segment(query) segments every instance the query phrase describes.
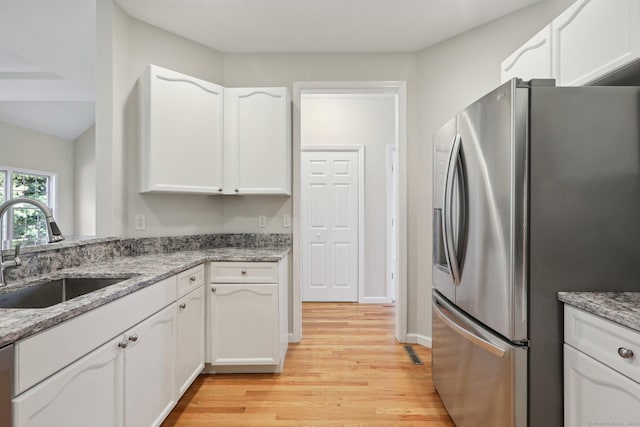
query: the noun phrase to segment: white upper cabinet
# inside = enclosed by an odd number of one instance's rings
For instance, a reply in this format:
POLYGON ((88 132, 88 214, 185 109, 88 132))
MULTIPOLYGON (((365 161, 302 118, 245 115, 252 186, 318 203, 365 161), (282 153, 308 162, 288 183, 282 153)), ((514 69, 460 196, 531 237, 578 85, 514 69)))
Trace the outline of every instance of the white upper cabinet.
POLYGON ((501 82, 505 82, 515 77, 521 78, 525 80, 529 80, 533 78, 553 78, 551 51, 551 26, 548 25, 535 35, 511 55, 501 63, 501 82))
POLYGON ((151 64, 139 80, 140 129, 141 147, 140 192, 159 192, 215 194, 222 191, 223 131, 223 104, 224 88, 215 84, 156 66, 151 64))
POLYGON ((224 193, 229 194, 290 194, 291 180, 291 144, 290 99, 286 87, 274 88, 225 88, 224 110, 225 126, 224 132, 225 142, 225 156, 224 193))
POLYGON ((578 0, 526 43, 501 63, 501 76, 503 82, 513 77, 518 77, 528 80, 532 78, 555 78, 557 86, 580 86, 596 82, 640 60, 640 0, 578 0))
POLYGON ((224 88, 218 85, 156 66, 151 64, 139 80, 141 149, 140 154, 140 192, 198 193, 203 194, 274 194, 291 195, 291 103, 287 88, 224 88))
POLYGON ((580 0, 575 3, 553 21, 553 58, 558 86, 576 86, 588 84, 640 59, 640 0, 580 0))

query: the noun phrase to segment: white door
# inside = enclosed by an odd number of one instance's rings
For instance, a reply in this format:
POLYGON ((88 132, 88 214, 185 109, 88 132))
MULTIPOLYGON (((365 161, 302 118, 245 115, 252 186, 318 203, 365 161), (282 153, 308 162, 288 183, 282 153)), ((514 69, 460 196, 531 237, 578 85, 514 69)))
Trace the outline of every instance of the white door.
POLYGON ((354 302, 358 301, 359 253, 358 234, 359 222, 359 153, 355 151, 334 151, 310 150, 302 151, 301 158, 302 181, 301 185, 302 203, 302 255, 303 259, 302 286, 302 301, 341 301, 354 302))
POLYGON ((123 349, 117 346, 123 337, 119 336, 17 397, 13 400, 14 426, 27 427, 121 427, 123 423, 123 349))
POLYGON ((124 369, 124 427, 153 426, 159 426, 171 410, 177 401, 178 388, 176 384, 177 346, 177 310, 176 305, 172 304, 125 332, 125 338, 128 345, 125 352, 124 369))

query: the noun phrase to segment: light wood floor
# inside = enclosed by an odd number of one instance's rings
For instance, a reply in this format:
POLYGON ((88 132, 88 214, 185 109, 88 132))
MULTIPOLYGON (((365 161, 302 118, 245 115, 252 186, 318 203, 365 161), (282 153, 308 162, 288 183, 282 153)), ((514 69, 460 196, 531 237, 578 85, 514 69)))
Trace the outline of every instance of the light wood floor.
POLYGON ((430 350, 418 345, 412 346, 425 365, 412 365, 402 346, 394 339, 394 307, 386 305, 364 305, 341 303, 303 303, 303 340, 297 344, 290 344, 282 374, 218 375, 201 375, 178 403, 162 427, 177 426, 410 426, 448 427, 453 425, 433 387, 430 368, 431 356, 430 350))

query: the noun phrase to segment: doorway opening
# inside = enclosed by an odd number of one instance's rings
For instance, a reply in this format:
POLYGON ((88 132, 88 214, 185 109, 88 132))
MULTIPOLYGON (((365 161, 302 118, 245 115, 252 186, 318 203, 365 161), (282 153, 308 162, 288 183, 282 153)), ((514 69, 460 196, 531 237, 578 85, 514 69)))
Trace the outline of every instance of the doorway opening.
POLYGON ((292 334, 289 341, 298 342, 302 336, 302 300, 323 301, 323 291, 330 290, 326 301, 350 301, 362 303, 395 304, 396 339, 406 343, 406 91, 404 82, 310 82, 294 84, 294 134, 293 243, 292 334))

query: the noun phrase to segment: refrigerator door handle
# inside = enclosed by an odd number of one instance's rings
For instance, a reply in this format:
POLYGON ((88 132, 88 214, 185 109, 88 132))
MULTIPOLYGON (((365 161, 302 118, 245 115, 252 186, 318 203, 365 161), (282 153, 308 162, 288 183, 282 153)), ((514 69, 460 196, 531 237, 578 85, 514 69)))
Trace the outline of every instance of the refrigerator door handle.
POLYGON ((479 347, 493 354, 498 357, 503 358, 506 352, 505 349, 501 348, 494 344, 485 340, 469 330, 463 327, 449 318, 440 308, 440 301, 434 300, 433 305, 436 314, 448 327, 461 336, 479 347))
POLYGON ((460 155, 461 139, 460 134, 456 134, 452 146, 449 157, 445 175, 444 197, 443 210, 443 217, 444 221, 443 234, 445 246, 445 256, 450 269, 453 280, 456 285, 460 284, 461 279, 460 274, 460 268, 458 264, 458 259, 455 246, 453 239, 453 220, 452 216, 453 206, 453 189, 455 169, 458 164, 460 155))

